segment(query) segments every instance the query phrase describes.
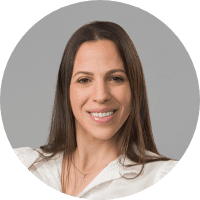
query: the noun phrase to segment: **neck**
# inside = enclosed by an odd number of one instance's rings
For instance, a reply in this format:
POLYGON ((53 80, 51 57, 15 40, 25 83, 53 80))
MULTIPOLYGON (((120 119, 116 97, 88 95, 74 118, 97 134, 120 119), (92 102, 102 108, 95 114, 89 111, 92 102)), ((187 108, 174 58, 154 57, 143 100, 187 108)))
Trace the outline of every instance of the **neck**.
POLYGON ((80 170, 84 172, 88 172, 94 169, 104 167, 114 160, 118 158, 121 153, 117 148, 117 147, 114 141, 110 140, 102 141, 94 139, 90 139, 89 141, 85 138, 77 136, 77 147, 73 155, 73 159, 76 166, 80 170))

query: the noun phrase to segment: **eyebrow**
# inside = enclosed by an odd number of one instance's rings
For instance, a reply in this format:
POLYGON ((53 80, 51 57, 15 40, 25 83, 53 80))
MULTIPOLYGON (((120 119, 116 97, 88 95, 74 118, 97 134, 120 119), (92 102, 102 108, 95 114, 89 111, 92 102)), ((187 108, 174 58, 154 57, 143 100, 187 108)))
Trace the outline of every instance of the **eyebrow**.
MULTIPOLYGON (((106 75, 108 75, 112 74, 116 72, 122 72, 126 74, 126 72, 124 70, 120 69, 114 69, 112 70, 111 70, 107 72, 106 71, 106 75)), ((92 72, 84 71, 78 71, 73 77, 73 79, 76 75, 81 74, 94 75, 92 72)))

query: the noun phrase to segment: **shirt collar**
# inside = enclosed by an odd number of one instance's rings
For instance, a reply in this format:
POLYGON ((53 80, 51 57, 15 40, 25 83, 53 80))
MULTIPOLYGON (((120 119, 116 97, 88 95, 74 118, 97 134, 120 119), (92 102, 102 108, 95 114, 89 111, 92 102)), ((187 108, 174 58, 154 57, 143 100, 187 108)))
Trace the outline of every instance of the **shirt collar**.
POLYGON ((116 179, 121 178, 121 176, 129 177, 130 176, 132 177, 136 175, 140 172, 141 168, 141 164, 139 167, 139 165, 127 168, 120 164, 119 160, 122 159, 124 165, 127 165, 132 164, 130 165, 137 164, 126 157, 123 154, 118 157, 118 158, 107 165, 93 180, 77 197, 81 197, 87 192, 91 189, 105 182, 116 179))
MULTIPOLYGON (((140 171, 142 167, 142 165, 137 165, 137 163, 131 160, 123 154, 122 154, 115 160, 109 163, 93 180, 77 197, 81 197, 82 196, 91 189, 101 184, 102 183, 120 178, 123 176, 129 178, 129 177, 133 177, 140 173, 140 171), (126 167, 126 165, 134 165, 130 167, 126 167)), ((62 165, 63 157, 63 153, 59 153, 59 155, 56 155, 52 160, 56 161, 54 162, 47 162, 45 167, 43 164, 42 170, 39 166, 39 172, 40 170, 41 174, 46 174, 41 172, 44 170, 45 171, 49 170, 48 177, 51 173, 52 178, 48 181, 52 182, 52 185, 55 185, 55 180, 57 186, 54 186, 57 188, 58 186, 61 191, 61 184, 60 180, 61 180, 62 165)), ((147 155, 154 155, 152 156, 158 155, 153 153, 149 151, 145 151, 146 156, 147 155)))

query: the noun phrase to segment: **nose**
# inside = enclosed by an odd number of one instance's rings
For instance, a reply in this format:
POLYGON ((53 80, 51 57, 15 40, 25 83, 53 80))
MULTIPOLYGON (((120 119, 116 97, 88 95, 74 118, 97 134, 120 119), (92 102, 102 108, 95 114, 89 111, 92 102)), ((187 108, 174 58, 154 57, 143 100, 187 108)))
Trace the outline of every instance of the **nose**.
POLYGON ((96 81, 96 83, 95 83, 93 88, 92 97, 93 101, 97 102, 101 104, 102 104, 106 101, 109 101, 111 98, 110 89, 107 84, 106 84, 104 80, 98 80, 100 81, 96 81))

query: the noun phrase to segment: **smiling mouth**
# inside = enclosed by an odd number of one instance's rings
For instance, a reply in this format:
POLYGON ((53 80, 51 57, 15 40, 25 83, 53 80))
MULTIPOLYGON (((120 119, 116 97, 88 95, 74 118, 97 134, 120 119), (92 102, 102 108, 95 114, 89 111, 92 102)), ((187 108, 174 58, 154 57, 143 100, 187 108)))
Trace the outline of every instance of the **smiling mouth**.
POLYGON ((96 117, 103 118, 111 116, 117 111, 115 110, 112 111, 103 113, 97 113, 93 112, 93 113, 88 112, 91 116, 96 117))

